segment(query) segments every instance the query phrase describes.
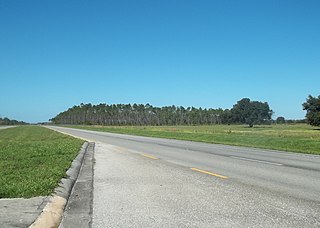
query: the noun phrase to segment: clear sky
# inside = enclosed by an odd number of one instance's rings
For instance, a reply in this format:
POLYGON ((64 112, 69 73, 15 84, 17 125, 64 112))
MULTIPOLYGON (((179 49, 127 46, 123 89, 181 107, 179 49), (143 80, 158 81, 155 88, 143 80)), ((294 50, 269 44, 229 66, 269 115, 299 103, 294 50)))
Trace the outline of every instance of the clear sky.
POLYGON ((208 108, 230 108, 239 100, 245 97, 255 100, 268 102, 271 108, 275 113, 273 117, 282 116, 288 119, 302 119, 305 114, 301 105, 309 94, 317 97, 320 93, 320 1, 272 0, 261 1, 229 0, 129 0, 99 1, 61 0, 47 1, 0 0, 0 116, 31 122, 45 121, 68 108, 81 103, 149 103, 155 106, 174 105, 190 106, 208 108))

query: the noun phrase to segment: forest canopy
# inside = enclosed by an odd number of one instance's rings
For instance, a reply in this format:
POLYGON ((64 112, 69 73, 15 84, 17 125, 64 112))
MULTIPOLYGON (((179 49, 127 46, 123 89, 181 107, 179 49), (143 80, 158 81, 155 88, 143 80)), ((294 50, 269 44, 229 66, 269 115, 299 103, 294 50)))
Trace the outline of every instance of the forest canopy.
POLYGON ((107 104, 103 103, 96 105, 90 104, 92 103, 76 105, 66 111, 62 112, 55 117, 49 120, 50 121, 55 124, 74 124, 97 125, 201 125, 224 124, 248 124, 249 126, 253 126, 253 124, 268 124, 271 120, 272 113, 267 102, 252 101, 248 98, 244 98, 236 103, 231 110, 225 109, 201 108, 177 106, 173 105, 171 106, 155 107, 149 104, 107 104))

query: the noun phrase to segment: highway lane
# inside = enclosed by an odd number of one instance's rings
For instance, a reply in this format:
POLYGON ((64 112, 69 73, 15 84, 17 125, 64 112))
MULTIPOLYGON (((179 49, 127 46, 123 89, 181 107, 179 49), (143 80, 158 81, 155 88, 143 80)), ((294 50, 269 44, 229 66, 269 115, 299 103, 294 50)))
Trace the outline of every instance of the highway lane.
POLYGON ((0 126, 0 130, 5 129, 16 127, 17 126, 0 126))
POLYGON ((56 127, 49 127, 57 130, 93 141, 97 142, 95 177, 94 217, 94 224, 102 227, 106 224, 101 217, 107 218, 117 224, 119 217, 127 213, 137 218, 135 222, 139 221, 145 228, 151 221, 138 219, 140 213, 153 218, 155 224, 162 225, 159 216, 166 217, 172 226, 179 225, 173 221, 181 221, 182 227, 190 226, 199 227, 221 226, 256 227, 315 227, 320 226, 320 202, 319 198, 320 188, 320 157, 311 155, 219 145, 173 140, 114 134, 56 127), (152 210, 141 211, 136 214, 129 213, 129 208, 135 208, 143 202, 147 205, 157 204, 159 208, 168 210, 159 198, 157 202, 149 202, 134 189, 142 191, 147 195, 153 192, 156 196, 163 194, 162 190, 150 188, 156 183, 143 183, 144 189, 137 185, 140 179, 150 178, 150 174, 157 181, 166 183, 170 200, 178 200, 177 208, 170 204, 170 209, 167 214, 151 217, 156 213, 152 210), (103 209, 109 200, 108 196, 116 197, 118 193, 122 193, 120 202, 131 202, 127 206, 119 205, 119 201, 113 199, 112 208, 124 208, 128 211, 121 214, 116 210, 112 210, 117 216, 113 217, 107 216, 103 209), (108 181, 113 180, 115 175, 121 181, 106 190, 103 186, 108 185, 108 181), (178 182, 182 187, 187 186, 188 191, 182 191, 176 188, 178 182), (169 214, 173 214, 175 219, 171 222, 169 214), (192 223, 200 218, 203 223, 192 223), (205 216, 207 209, 213 213, 205 216), (111 175, 104 179, 104 172, 111 175), (191 217, 187 219, 181 215, 190 215, 191 217), (193 211, 190 205, 198 209, 193 211), (175 214, 179 210, 182 214, 175 214), (131 185, 127 186, 128 179, 131 185), (201 201, 203 206, 197 204, 201 201), (148 159, 147 163, 142 159, 148 159), (131 189, 130 193, 125 189, 131 189), (102 210, 102 214, 98 215, 102 210))

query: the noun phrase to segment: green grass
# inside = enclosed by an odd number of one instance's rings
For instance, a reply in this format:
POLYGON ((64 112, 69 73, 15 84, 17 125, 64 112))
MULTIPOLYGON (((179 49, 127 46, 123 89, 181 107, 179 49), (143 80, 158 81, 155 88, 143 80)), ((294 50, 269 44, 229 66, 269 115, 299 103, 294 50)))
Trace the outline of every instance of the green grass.
POLYGON ((222 144, 261 148, 315 154, 320 154, 320 129, 304 124, 295 124, 291 125, 287 124, 281 125, 270 125, 256 126, 252 128, 240 125, 222 125, 200 126, 109 126, 105 127, 101 126, 70 126, 83 129, 118 133, 154 137, 168 138, 222 144))
POLYGON ((22 197, 27 198, 37 196, 43 196, 51 194, 58 184, 61 178, 65 177, 67 169, 70 167, 71 163, 78 153, 84 141, 67 136, 39 126, 22 126, 14 128, 0 130, 0 198, 9 198, 22 197))

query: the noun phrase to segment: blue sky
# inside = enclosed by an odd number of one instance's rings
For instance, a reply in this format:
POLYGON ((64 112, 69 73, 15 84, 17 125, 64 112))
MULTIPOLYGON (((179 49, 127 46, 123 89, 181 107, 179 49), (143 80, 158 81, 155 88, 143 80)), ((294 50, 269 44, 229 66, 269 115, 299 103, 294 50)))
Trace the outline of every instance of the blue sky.
POLYGON ((288 119, 302 119, 305 114, 301 105, 309 95, 318 96, 320 92, 320 1, 277 1, 245 1, 218 0, 214 1, 166 0, 140 0, 88 1, 72 0, 64 1, 32 1, 0 0, 0 116, 31 122, 45 121, 68 108, 81 103, 149 103, 155 106, 174 105, 191 106, 207 108, 230 108, 239 100, 245 97, 255 100, 268 102, 275 113, 273 117, 282 116, 288 119))

